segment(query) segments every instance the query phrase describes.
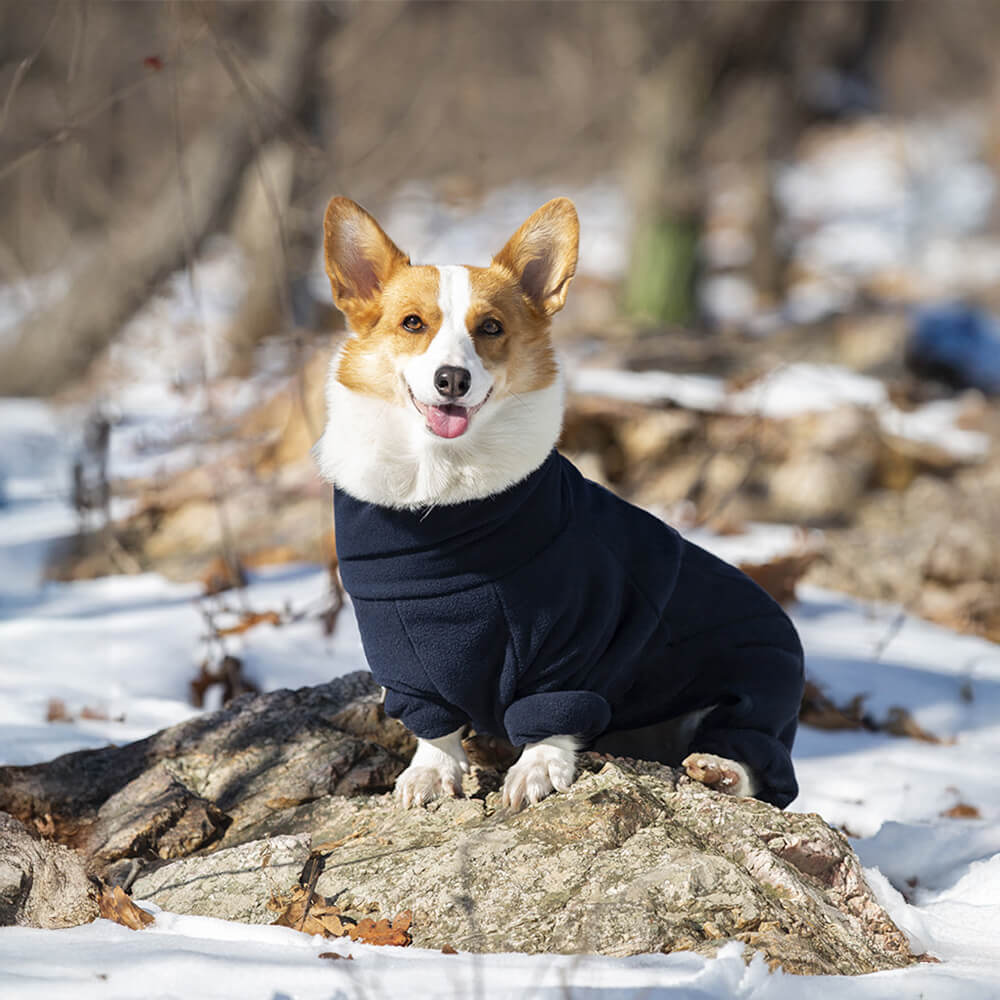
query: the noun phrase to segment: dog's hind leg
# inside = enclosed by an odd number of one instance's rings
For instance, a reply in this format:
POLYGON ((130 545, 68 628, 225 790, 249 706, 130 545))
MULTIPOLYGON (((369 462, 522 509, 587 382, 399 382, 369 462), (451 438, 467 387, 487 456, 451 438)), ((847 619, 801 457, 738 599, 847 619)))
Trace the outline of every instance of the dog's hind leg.
POLYGON ((759 790, 759 786, 753 774, 747 766, 736 761, 710 753, 691 753, 682 762, 688 776, 719 792, 740 797, 751 797, 759 790))
POLYGON ((660 762, 672 766, 678 766, 685 755, 690 752, 692 740, 702 720, 715 706, 710 706, 640 728, 607 732, 595 741, 593 748, 596 752, 623 757, 660 762))
POLYGON ((638 729, 618 731, 605 734, 595 742, 594 748, 597 752, 638 759, 658 761, 673 766, 682 765, 690 777, 718 791, 737 796, 753 796, 758 789, 758 784, 750 769, 740 762, 716 755, 704 753, 690 753, 691 743, 701 722, 716 706, 709 706, 668 720, 638 729))

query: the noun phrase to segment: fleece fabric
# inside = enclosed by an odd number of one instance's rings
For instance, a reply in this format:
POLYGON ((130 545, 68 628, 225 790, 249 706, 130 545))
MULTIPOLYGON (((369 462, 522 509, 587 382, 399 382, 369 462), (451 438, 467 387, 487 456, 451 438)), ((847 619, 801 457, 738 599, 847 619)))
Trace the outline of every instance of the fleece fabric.
POLYGON ((682 538, 673 528, 585 478, 555 451, 537 470, 509 490, 486 499, 422 510, 396 510, 361 501, 335 490, 336 543, 343 583, 352 600, 369 666, 386 693, 385 709, 421 738, 437 738, 468 724, 518 745, 571 733, 590 743, 606 732, 637 729, 712 705, 690 742, 694 751, 719 754, 749 764, 763 784, 758 797, 782 807, 798 794, 790 756, 803 684, 802 650, 795 630, 780 607, 744 574, 682 538))

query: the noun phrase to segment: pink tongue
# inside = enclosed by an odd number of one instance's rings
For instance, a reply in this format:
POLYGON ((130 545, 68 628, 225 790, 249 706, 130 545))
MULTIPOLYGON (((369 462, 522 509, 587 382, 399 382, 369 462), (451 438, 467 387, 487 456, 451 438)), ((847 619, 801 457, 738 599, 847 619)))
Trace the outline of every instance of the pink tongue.
POLYGON ((444 438, 455 438, 464 433, 469 423, 468 410, 464 407, 452 404, 441 406, 428 406, 426 413, 428 425, 433 433, 444 438))

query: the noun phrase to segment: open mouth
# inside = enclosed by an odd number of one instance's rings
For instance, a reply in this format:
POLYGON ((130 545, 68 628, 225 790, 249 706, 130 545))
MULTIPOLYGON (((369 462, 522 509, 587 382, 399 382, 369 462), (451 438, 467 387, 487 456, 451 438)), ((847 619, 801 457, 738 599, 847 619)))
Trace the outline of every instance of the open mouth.
POLYGON ((432 405, 423 403, 416 398, 411 389, 407 386, 412 400, 417 410, 424 416, 428 430, 439 437, 449 439, 458 437, 465 433, 473 416, 481 409, 492 393, 492 387, 480 403, 472 407, 467 407, 457 404, 432 405))

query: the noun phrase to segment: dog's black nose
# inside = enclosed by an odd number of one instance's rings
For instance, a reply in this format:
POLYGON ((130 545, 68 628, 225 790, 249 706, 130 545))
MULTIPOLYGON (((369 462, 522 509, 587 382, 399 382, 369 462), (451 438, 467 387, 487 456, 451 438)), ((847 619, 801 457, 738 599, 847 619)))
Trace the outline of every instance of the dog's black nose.
POLYGON ((441 395, 454 399, 458 399, 467 393, 471 385, 471 374, 467 369, 455 366, 446 365, 438 368, 434 376, 434 386, 441 395))

